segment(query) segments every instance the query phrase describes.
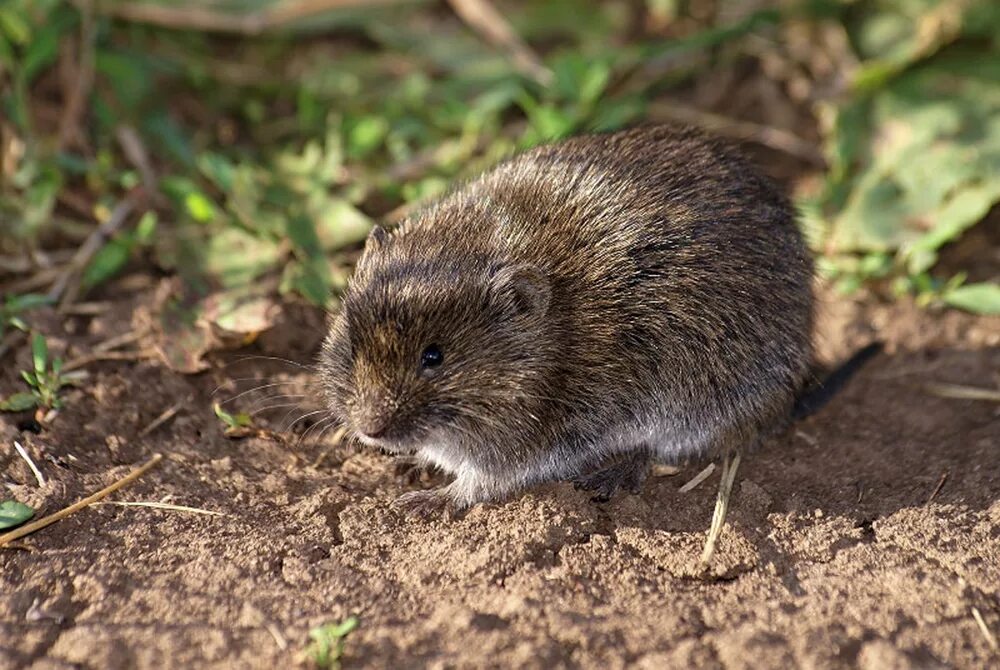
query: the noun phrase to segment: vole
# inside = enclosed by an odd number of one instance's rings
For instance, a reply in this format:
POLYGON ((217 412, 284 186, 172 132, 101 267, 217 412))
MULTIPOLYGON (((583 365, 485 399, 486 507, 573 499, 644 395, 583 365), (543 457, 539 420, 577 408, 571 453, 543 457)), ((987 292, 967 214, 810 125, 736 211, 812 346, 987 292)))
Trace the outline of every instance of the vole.
POLYGON ((320 377, 331 409, 361 442, 398 454, 412 455, 455 476, 444 488, 406 493, 396 503, 404 508, 424 510, 446 505, 461 509, 481 501, 499 500, 538 482, 568 479, 607 498, 619 488, 639 489, 652 461, 674 463, 704 456, 724 455, 723 488, 731 487, 737 455, 788 419, 812 365, 813 266, 788 199, 738 152, 694 129, 661 125, 577 137, 522 152, 419 211, 391 232, 374 227, 319 355, 320 377))

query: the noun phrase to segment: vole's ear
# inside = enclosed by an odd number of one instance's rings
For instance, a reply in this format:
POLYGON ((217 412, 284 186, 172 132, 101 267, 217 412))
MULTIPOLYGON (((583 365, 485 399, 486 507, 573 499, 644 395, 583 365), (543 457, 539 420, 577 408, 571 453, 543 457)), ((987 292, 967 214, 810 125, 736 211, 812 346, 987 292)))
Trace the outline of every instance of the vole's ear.
POLYGON ((388 231, 383 227, 376 224, 372 228, 366 239, 364 251, 368 253, 381 249, 388 243, 390 235, 388 231))
POLYGON ((544 315, 548 310, 551 294, 551 286, 548 277, 536 266, 529 264, 519 264, 504 267, 497 271, 491 279, 491 287, 494 294, 514 308, 518 314, 529 314, 544 315))

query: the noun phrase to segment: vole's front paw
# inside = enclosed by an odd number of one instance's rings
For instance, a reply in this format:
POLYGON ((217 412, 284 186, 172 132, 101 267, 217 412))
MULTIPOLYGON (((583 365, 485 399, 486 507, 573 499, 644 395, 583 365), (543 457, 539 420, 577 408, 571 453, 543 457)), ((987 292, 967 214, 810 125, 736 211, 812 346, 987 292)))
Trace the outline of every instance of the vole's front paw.
POLYGON ((441 488, 408 492, 395 499, 392 504, 393 508, 424 519, 440 516, 450 516, 454 509, 450 496, 441 488))
POLYGON ((618 490, 623 489, 633 493, 638 493, 648 473, 650 465, 649 457, 645 454, 635 454, 627 456, 607 467, 579 477, 573 480, 575 488, 594 492, 593 501, 598 502, 607 502, 618 490))
POLYGON ((420 481, 423 474, 427 469, 421 462, 414 458, 405 456, 401 456, 394 459, 393 466, 393 473, 396 479, 401 483, 407 485, 412 485, 420 481))
POLYGON ((393 473, 398 482, 405 486, 412 486, 420 482, 433 483, 436 477, 440 475, 440 470, 433 465, 414 457, 406 456, 399 456, 394 459, 393 468, 393 473))

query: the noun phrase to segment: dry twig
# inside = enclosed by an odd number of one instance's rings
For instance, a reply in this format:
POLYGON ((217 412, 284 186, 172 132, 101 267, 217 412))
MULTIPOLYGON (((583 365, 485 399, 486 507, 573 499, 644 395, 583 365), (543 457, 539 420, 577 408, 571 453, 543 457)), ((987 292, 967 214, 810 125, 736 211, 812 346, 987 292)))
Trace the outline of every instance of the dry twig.
POLYGON ((48 267, 38 271, 33 275, 20 280, 8 283, 5 287, 5 292, 10 295, 33 292, 38 289, 51 284, 64 271, 65 267, 48 267))
MULTIPOLYGON (((177 5, 157 4, 142 2, 100 2, 97 7, 97 13, 126 21, 156 25, 169 28, 254 35, 281 28, 290 23, 327 11, 350 7, 399 4, 401 0, 288 0, 254 12, 241 14, 218 11, 200 6, 201 2, 177 5)), ((75 0, 78 5, 83 0, 75 0)))
POLYGON ((934 383, 925 386, 926 392, 939 397, 952 399, 977 400, 1000 402, 1000 390, 953 384, 934 383))
POLYGON ((28 465, 40 486, 45 486, 46 481, 42 473, 19 442, 15 441, 13 443, 16 450, 22 458, 28 465))
POLYGON ((150 327, 148 325, 114 337, 109 338, 99 343, 93 347, 93 352, 105 352, 117 349, 125 345, 135 343, 144 337, 149 334, 150 327))
POLYGON ((63 365, 62 370, 66 372, 78 369, 99 361, 136 361, 154 359, 158 356, 157 352, 154 348, 141 349, 143 350, 118 352, 117 351, 95 352, 83 355, 68 361, 63 365))
POLYGON ((93 302, 83 302, 67 305, 61 312, 66 315, 83 316, 96 316, 106 313, 111 306, 110 302, 95 301, 93 302))
POLYGON ((72 257, 73 250, 56 250, 45 253, 42 259, 51 263, 48 266, 44 265, 40 265, 38 256, 42 254, 22 254, 14 256, 0 256, 0 272, 12 274, 24 274, 37 269, 50 269, 53 263, 57 263, 65 261, 72 257))
POLYGON ((78 64, 72 73, 72 81, 68 81, 69 91, 65 98, 58 133, 58 145, 63 150, 71 144, 84 146, 85 142, 81 127, 86 110, 86 103, 94 82, 95 64, 95 44, 96 34, 94 23, 92 0, 77 0, 81 18, 78 54, 76 60, 78 64))
POLYGON ((277 628, 274 623, 267 621, 269 622, 265 622, 264 627, 274 639, 276 644, 282 652, 288 649, 288 642, 277 628))
POLYGON ((157 204, 162 204, 165 200, 160 191, 158 179, 147 149, 138 131, 132 126, 125 125, 117 127, 116 136, 127 160, 138 170, 142 178, 143 184, 148 193, 155 199, 163 202, 157 204))
POLYGON ((53 285, 48 294, 53 300, 59 300, 60 309, 74 301, 79 292, 79 278, 80 274, 94 256, 115 233, 125 224, 136 205, 138 196, 136 191, 122 200, 114 209, 108 219, 96 228, 80 247, 53 285))
POLYGON ((98 501, 134 481, 162 460, 162 455, 157 453, 147 462, 124 477, 95 493, 59 511, 0 536, 0 549, 15 540, 25 536, 54 523, 98 501))
POLYGON ((739 452, 729 453, 722 456, 722 469, 716 503, 713 517, 700 560, 702 568, 707 569, 714 555, 717 542, 722 532, 725 522, 732 490, 741 456, 739 452))
POLYGON ((944 485, 950 473, 946 470, 942 474, 940 478, 932 492, 929 496, 925 503, 926 504, 930 504, 938 494, 944 485))
POLYGON ((714 463, 710 463, 693 478, 682 486, 680 487, 679 491, 683 493, 687 493, 695 488, 699 485, 713 473, 716 467, 714 463))
POLYGON ((553 73, 544 66, 539 58, 517 34, 509 23, 488 0, 449 0, 449 3, 457 15, 474 30, 491 43, 507 51, 510 55, 515 68, 545 87, 553 82, 553 73))
POLYGON ((672 101, 650 105, 648 118, 653 121, 671 121, 694 125, 719 134, 743 141, 751 141, 783 152, 818 166, 825 166, 825 159, 816 145, 788 131, 757 123, 736 119, 686 106, 672 101))
POLYGON ((812 447, 816 447, 818 444, 818 440, 812 435, 801 430, 795 430, 795 436, 800 438, 804 441, 808 443, 812 447))
POLYGON ((191 513, 214 516, 229 516, 227 513, 186 506, 152 501, 110 501, 94 503, 95 506, 102 505, 113 505, 129 507, 143 507, 168 511, 186 512, 191 513))
POLYGON ((990 629, 987 626, 978 608, 972 607, 971 609, 973 617, 990 647, 995 651, 1000 650, 997 639, 990 629))
POLYGON ((172 419, 180 410, 182 403, 178 402, 160 414, 138 434, 137 439, 143 439, 159 427, 172 419))

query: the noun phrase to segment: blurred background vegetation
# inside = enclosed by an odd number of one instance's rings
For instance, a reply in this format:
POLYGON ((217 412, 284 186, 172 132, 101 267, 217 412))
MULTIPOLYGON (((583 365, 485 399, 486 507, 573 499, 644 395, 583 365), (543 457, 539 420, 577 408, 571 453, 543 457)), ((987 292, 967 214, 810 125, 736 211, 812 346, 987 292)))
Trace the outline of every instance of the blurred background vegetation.
POLYGON ((888 297, 910 295, 925 304, 1000 314, 994 205, 1000 200, 1000 3, 995 0, 791 0, 779 3, 750 0, 537 0, 220 0, 196 1, 0 0, 0 335, 25 326, 20 313, 45 302, 65 306, 102 293, 131 267, 171 281, 158 306, 165 323, 210 322, 227 332, 252 334, 266 327, 277 298, 332 306, 372 220, 399 220, 413 205, 521 147, 575 133, 653 121, 690 122, 745 144, 769 171, 794 189, 805 230, 825 276, 847 293, 863 287, 888 297), (941 261, 964 234, 972 247, 941 261))

